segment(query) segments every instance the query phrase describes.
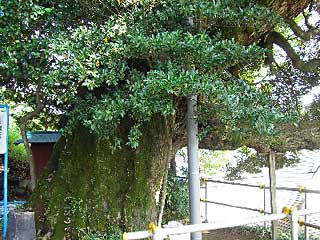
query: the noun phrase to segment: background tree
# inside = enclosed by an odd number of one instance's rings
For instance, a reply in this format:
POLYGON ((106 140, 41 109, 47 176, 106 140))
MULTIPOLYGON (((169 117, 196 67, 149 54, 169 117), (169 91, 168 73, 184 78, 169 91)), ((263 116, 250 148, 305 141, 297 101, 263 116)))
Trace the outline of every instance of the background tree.
POLYGON ((2 42, 0 52, 2 57, 0 67, 0 76, 1 82, 4 87, 1 92, 5 100, 16 103, 16 105, 25 107, 16 117, 29 161, 31 181, 31 190, 33 190, 36 184, 35 165, 31 149, 26 134, 29 123, 42 112, 45 112, 45 107, 48 97, 43 84, 45 81, 44 76, 48 73, 50 61, 48 58, 48 54, 47 50, 48 42, 45 20, 47 19, 51 9, 35 4, 31 1, 10 1, 12 2, 1 3, 1 8, 4 12, 4 16, 0 18, 1 29, 2 29, 0 37, 2 42))
MULTIPOLYGON (((315 95, 312 103, 308 106, 306 106, 301 118, 298 122, 293 123, 283 124, 279 133, 273 139, 270 143, 273 149, 277 151, 276 166, 278 168, 286 167, 295 164, 299 161, 297 154, 299 150, 304 149, 312 150, 319 149, 320 143, 319 109, 319 96, 315 95)), ((259 173, 263 167, 268 167, 268 153, 258 152, 254 152, 250 149, 246 147, 241 147, 239 156, 238 156, 236 165, 233 166, 229 164, 226 169, 226 177, 230 179, 241 179, 243 173, 247 172, 252 173, 259 173)))
MULTIPOLYGON (((52 231, 55 239, 78 237, 89 228, 101 232, 114 223, 127 230, 145 227, 147 222, 154 221, 157 217, 156 196, 160 189, 167 162, 185 143, 186 134, 185 125, 186 97, 191 94, 199 95, 199 123, 201 130, 202 144, 212 148, 223 148, 246 144, 257 145, 257 139, 263 138, 265 145, 269 145, 280 123, 291 121, 295 114, 291 108, 284 112, 272 97, 274 87, 265 81, 256 84, 252 75, 261 68, 262 62, 272 63, 272 47, 274 43, 284 49, 294 67, 304 72, 319 70, 317 55, 309 59, 302 58, 278 30, 278 26, 293 27, 287 21, 293 20, 302 13, 316 10, 317 4, 312 1, 228 1, 168 1, 148 0, 136 2, 126 1, 37 1, 11 1, 1 2, 6 15, 0 19, 3 30, 1 37, 1 79, 8 91, 19 91, 23 98, 37 99, 36 89, 40 89, 40 104, 51 106, 55 112, 63 113, 64 130, 65 136, 58 142, 47 173, 39 183, 33 201, 39 224, 43 232, 52 231), (194 23, 193 27, 187 21, 191 16, 194 23), (32 87, 31 94, 27 90, 31 83, 32 87)), ((317 31, 307 21, 311 39, 317 31)))
MULTIPOLYGON (((20 130, 18 126, 12 118, 10 118, 9 139, 9 144, 8 149, 9 153, 8 158, 9 156, 8 168, 10 173, 8 176, 8 183, 9 191, 8 189, 9 196, 9 200, 16 200, 28 196, 27 189, 23 189, 20 184, 29 177, 28 170, 29 169, 27 155, 25 149, 23 145, 15 145, 14 142, 21 138, 20 130)), ((3 194, 3 186, 1 186, 0 189, 1 194, 3 194)), ((0 181, 3 181, 3 177, 1 175, 0 181)))

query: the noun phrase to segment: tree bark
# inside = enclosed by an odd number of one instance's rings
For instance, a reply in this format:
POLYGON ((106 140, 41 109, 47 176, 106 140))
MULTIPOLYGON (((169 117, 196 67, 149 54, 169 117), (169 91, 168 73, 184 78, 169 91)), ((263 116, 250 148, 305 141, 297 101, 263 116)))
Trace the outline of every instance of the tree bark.
POLYGON ((161 187, 161 181, 165 171, 167 159, 170 154, 170 144, 172 136, 170 122, 159 116, 155 116, 149 123, 144 124, 138 149, 133 149, 125 143, 132 123, 127 119, 122 122, 116 136, 122 140, 121 149, 113 150, 107 140, 98 139, 85 128, 80 126, 75 129, 73 136, 62 139, 56 144, 53 156, 49 163, 48 170, 37 185, 32 201, 36 214, 38 228, 42 230, 43 234, 52 230, 54 239, 79 239, 89 229, 94 232, 111 231, 111 227, 117 225, 124 231, 129 231, 147 228, 148 223, 157 221, 158 212, 156 196, 161 187))
POLYGON ((272 32, 269 36, 269 37, 273 43, 274 43, 283 49, 291 60, 293 65, 298 69, 304 72, 311 72, 315 71, 319 68, 320 64, 320 59, 316 58, 310 60, 306 62, 301 59, 299 54, 297 53, 284 36, 277 32, 272 32))
POLYGON ((45 105, 41 102, 40 95, 41 86, 39 85, 38 84, 36 91, 36 106, 34 110, 24 115, 20 120, 20 125, 19 125, 22 138, 24 146, 26 150, 27 156, 29 161, 30 171, 30 190, 33 191, 36 185, 36 175, 35 162, 33 156, 32 151, 27 138, 27 126, 28 122, 38 115, 43 110, 44 106, 45 105))
MULTIPOLYGON (((161 227, 165 204, 167 193, 167 188, 168 176, 170 164, 170 162, 172 155, 171 156, 172 148, 173 147, 171 147, 169 156, 168 156, 166 164, 165 173, 164 173, 162 186, 161 193, 160 207, 158 221, 158 226, 161 227)), ((170 145, 172 146, 172 144, 170 145)))
POLYGON ((29 163, 30 179, 30 190, 33 191, 35 187, 36 183, 36 176, 35 163, 30 145, 29 144, 26 133, 26 127, 27 123, 25 122, 20 124, 20 130, 24 146, 25 147, 29 163))
MULTIPOLYGON (((164 210, 167 193, 167 186, 168 176, 170 165, 171 160, 173 155, 174 155, 173 150, 173 145, 172 140, 173 136, 171 134, 171 137, 169 139, 169 149, 168 156, 167 156, 165 169, 162 182, 161 194, 160 207, 158 219, 158 226, 161 227, 164 210)), ((172 124, 170 124, 173 127, 174 125, 174 120, 172 117, 171 122, 172 120, 172 124)), ((170 132, 168 133, 173 134, 173 129, 172 129, 168 131, 170 132)), ((165 124, 168 126, 169 124, 165 124)))

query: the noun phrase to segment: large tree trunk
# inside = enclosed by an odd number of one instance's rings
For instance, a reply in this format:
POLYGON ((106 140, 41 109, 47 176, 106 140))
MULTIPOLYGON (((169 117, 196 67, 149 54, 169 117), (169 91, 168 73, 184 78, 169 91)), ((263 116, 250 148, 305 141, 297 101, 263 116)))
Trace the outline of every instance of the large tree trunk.
POLYGON ((119 136, 123 142, 121 149, 113 151, 106 141, 97 139, 83 127, 77 127, 72 137, 62 139, 55 145, 55 151, 48 168, 48 172, 40 181, 33 195, 33 205, 36 211, 37 227, 43 231, 53 231, 54 239, 77 239, 89 228, 94 231, 108 231, 108 227, 115 224, 121 226, 122 230, 146 229, 148 222, 156 222, 158 213, 156 205, 156 200, 166 165, 166 161, 172 144, 171 136, 172 122, 158 116, 143 126, 142 134, 139 147, 134 150, 126 144, 128 134, 131 124, 123 121, 119 130, 119 136))

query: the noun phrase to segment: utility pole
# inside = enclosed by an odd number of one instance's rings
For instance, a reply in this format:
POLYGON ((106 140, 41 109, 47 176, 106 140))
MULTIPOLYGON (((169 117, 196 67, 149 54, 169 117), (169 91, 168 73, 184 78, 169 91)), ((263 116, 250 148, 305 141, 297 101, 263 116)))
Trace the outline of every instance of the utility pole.
MULTIPOLYGON (((189 194, 189 200, 190 218, 191 224, 200 224, 200 181, 199 166, 198 151, 199 147, 198 134, 198 126, 196 117, 197 113, 196 114, 197 106, 197 95, 190 95, 187 99, 187 138, 188 160, 189 194)), ((191 240, 201 240, 202 238, 201 232, 191 233, 191 240)))

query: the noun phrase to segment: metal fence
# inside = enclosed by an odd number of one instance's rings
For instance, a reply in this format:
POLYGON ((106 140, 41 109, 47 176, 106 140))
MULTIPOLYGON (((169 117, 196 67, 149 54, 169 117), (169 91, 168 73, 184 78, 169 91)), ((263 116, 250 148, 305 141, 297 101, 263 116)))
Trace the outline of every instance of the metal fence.
MULTIPOLYGON (((205 198, 200 200, 205 203, 205 222, 208 222, 208 204, 215 204, 235 208, 252 211, 259 212, 265 215, 271 213, 266 211, 267 202, 266 195, 266 190, 271 188, 263 184, 259 185, 242 183, 233 182, 217 180, 202 178, 202 187, 205 191, 205 198), (232 185, 239 186, 254 188, 260 188, 263 192, 263 208, 260 209, 230 204, 216 201, 208 200, 208 183, 212 183, 232 185)), ((319 190, 308 189, 304 186, 298 186, 297 188, 287 187, 276 187, 277 190, 281 190, 297 192, 304 194, 304 209, 307 209, 307 199, 308 193, 316 194, 320 194, 319 190)), ((301 219, 299 220, 300 226, 304 226, 305 240, 309 240, 308 227, 319 229, 320 227, 312 223, 308 223, 307 214, 306 214, 303 221, 301 219)))
POLYGON ((206 231, 239 226, 249 224, 260 223, 264 223, 276 220, 286 220, 290 223, 291 233, 291 240, 298 240, 299 227, 305 226, 305 239, 308 240, 307 227, 318 229, 320 229, 320 226, 307 222, 307 215, 320 213, 320 209, 307 209, 307 193, 320 194, 319 190, 308 189, 302 185, 296 188, 286 187, 277 187, 276 190, 296 191, 294 192, 304 193, 305 209, 296 211, 294 208, 286 207, 283 208, 283 212, 279 214, 271 214, 266 211, 267 200, 266 197, 266 190, 271 188, 263 184, 259 185, 232 182, 202 178, 201 183, 205 191, 205 198, 200 200, 205 203, 205 223, 199 224, 189 225, 173 228, 159 228, 153 224, 149 224, 149 227, 147 231, 132 232, 123 234, 123 240, 145 239, 149 238, 153 240, 161 240, 170 235, 184 234, 188 233, 206 231), (230 204, 216 201, 208 200, 208 183, 213 183, 234 185, 261 189, 263 192, 264 206, 260 209, 230 204), (235 208, 259 212, 265 215, 263 216, 240 219, 236 219, 220 221, 213 223, 208 223, 208 204, 215 204, 235 208), (301 216, 305 216, 302 219, 301 216))
POLYGON ((287 218, 291 225, 291 240, 298 240, 298 236, 299 224, 302 224, 301 220, 299 220, 299 216, 303 216, 311 214, 320 213, 320 209, 314 210, 309 210, 305 209, 303 210, 295 211, 291 211, 287 214, 283 213, 277 214, 272 214, 259 217, 249 218, 245 219, 231 220, 223 221, 212 223, 205 223, 199 224, 189 225, 173 228, 158 228, 153 224, 149 224, 149 229, 145 231, 123 233, 123 240, 131 240, 144 239, 149 238, 153 240, 162 240, 166 237, 172 235, 183 234, 195 232, 199 232, 227 228, 256 223, 270 221, 279 220, 287 218))

